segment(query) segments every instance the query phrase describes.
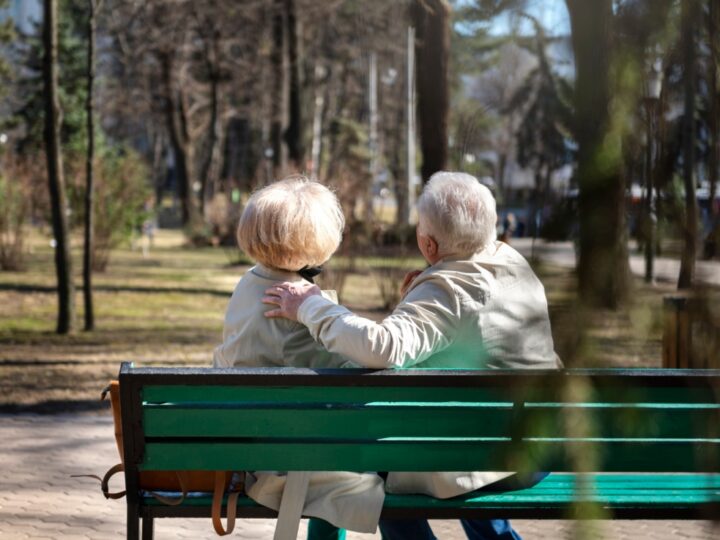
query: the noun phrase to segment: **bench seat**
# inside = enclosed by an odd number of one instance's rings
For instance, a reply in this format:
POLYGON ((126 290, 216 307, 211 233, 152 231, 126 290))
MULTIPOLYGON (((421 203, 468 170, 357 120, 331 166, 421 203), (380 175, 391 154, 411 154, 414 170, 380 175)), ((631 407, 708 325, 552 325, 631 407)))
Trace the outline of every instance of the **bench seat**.
MULTIPOLYGON (((720 474, 592 474, 583 476, 582 485, 577 484, 578 475, 566 473, 553 473, 533 487, 512 492, 473 494, 443 500, 421 495, 387 495, 382 516, 389 518, 424 515, 430 518, 445 519, 472 516, 502 517, 528 519, 602 518, 605 511, 611 511, 614 519, 682 519, 706 517, 710 505, 720 497, 720 474), (583 512, 573 512, 580 504, 583 512)), ((187 498, 180 507, 169 507, 148 496, 143 498, 143 505, 149 507, 146 511, 156 517, 171 517, 175 515, 188 515, 187 509, 192 506, 198 510, 194 517, 208 516, 212 498, 211 493, 187 498), (184 508, 176 513, 173 508, 184 508)), ((238 504, 238 517, 276 517, 276 512, 259 505, 247 497, 240 497, 238 504)))

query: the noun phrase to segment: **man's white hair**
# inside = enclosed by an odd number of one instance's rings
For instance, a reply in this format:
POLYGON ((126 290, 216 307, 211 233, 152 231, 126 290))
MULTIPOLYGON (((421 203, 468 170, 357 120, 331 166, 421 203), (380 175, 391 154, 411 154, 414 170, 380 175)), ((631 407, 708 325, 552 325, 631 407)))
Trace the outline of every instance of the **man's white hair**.
POLYGON ((468 255, 481 251, 487 244, 496 239, 496 202, 490 190, 471 175, 465 173, 441 171, 432 175, 417 202, 420 233, 433 237, 438 244, 441 252, 468 255))

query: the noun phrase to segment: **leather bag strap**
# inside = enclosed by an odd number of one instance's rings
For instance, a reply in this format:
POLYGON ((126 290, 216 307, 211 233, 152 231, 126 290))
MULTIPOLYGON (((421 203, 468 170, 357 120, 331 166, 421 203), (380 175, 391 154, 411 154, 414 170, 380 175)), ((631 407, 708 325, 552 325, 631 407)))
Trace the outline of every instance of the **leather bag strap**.
POLYGON ((81 475, 71 475, 72 478, 81 478, 85 477, 90 478, 94 478, 100 482, 102 492, 106 499, 118 499, 123 497, 127 494, 125 490, 113 493, 109 492, 109 481, 112 476, 119 472, 124 472, 124 467, 122 463, 119 463, 107 470, 102 479, 96 475, 91 474, 81 475))
POLYGON ((176 506, 181 505, 188 493, 185 473, 181 471, 174 471, 177 477, 181 492, 180 497, 169 497, 150 491, 150 493, 155 499, 164 504, 171 506, 176 506))
MULTIPOLYGON (((118 499, 126 496, 126 490, 111 493, 109 489, 109 480, 116 474, 124 471, 124 464, 118 463, 106 471, 102 478, 96 475, 71 475, 71 477, 87 477, 97 479, 101 484, 101 490, 106 499, 118 499)), ((176 506, 182 503, 187 495, 187 491, 185 474, 179 471, 175 472, 179 482, 181 493, 179 497, 168 497, 152 491, 149 492, 155 499, 164 504, 172 506, 176 506)))
POLYGON ((223 528, 222 519, 222 504, 225 491, 225 480, 227 472, 223 471, 216 471, 212 504, 212 522, 216 533, 220 536, 224 536, 230 534, 234 529, 236 519, 237 503, 240 494, 240 490, 233 491, 228 494, 227 507, 227 526, 223 528))

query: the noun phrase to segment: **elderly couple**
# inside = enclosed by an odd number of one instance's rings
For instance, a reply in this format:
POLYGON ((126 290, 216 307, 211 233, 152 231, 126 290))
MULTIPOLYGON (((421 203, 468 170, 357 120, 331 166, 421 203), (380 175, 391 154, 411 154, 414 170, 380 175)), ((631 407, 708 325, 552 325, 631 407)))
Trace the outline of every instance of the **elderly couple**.
MULTIPOLYGON (((311 280, 340 244, 344 221, 336 196, 322 184, 299 177, 284 179, 254 193, 241 216, 237 234, 240 247, 258 263, 241 278, 230 300, 225 318, 223 344, 214 351, 214 366, 368 367, 373 368, 556 368, 560 363, 554 351, 544 288, 524 258, 508 245, 495 240, 496 204, 490 191, 469 174, 441 172, 431 177, 418 201, 417 244, 429 267, 406 275, 402 288, 403 297, 392 313, 379 323, 360 317, 337 303, 311 280)), ((389 473, 385 481, 375 474, 325 472, 312 474, 303 512, 311 516, 308 539, 344 539, 344 528, 365 532, 376 530, 385 493, 421 493, 443 499, 475 491, 504 491, 528 487, 541 479, 543 474, 521 479, 512 473, 480 472, 426 473, 389 473)), ((248 495, 263 505, 278 508, 286 478, 280 473, 256 472, 249 476, 248 495)), ((379 520, 383 539, 436 539, 426 520, 379 520)), ((469 539, 520 539, 507 520, 491 520, 461 520, 469 539)))

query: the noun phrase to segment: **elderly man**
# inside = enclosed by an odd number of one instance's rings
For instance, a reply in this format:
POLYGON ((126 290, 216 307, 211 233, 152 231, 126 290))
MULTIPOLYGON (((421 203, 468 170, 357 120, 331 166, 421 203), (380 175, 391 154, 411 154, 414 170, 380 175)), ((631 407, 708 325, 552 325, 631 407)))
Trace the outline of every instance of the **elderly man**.
MULTIPOLYGON (((308 284, 281 283, 267 289, 263 302, 278 306, 264 313, 268 317, 284 317, 304 323, 314 338, 330 352, 342 354, 360 365, 373 368, 556 368, 560 364, 554 350, 544 288, 524 258, 509 245, 496 241, 495 229, 496 217, 495 201, 489 190, 467 173, 440 172, 432 176, 418 201, 417 243, 422 254, 430 266, 422 272, 408 274, 404 284, 404 296, 392 313, 379 323, 358 316, 321 296, 319 287, 308 284)), ((389 473, 385 489, 392 493, 423 493, 441 498, 448 498, 479 489, 515 489, 526 486, 511 473, 477 472, 447 473, 389 473)), ((506 520, 461 520, 468 538, 520 538, 506 520)), ((380 521, 384 538, 435 539, 427 522, 420 520, 380 521)))

